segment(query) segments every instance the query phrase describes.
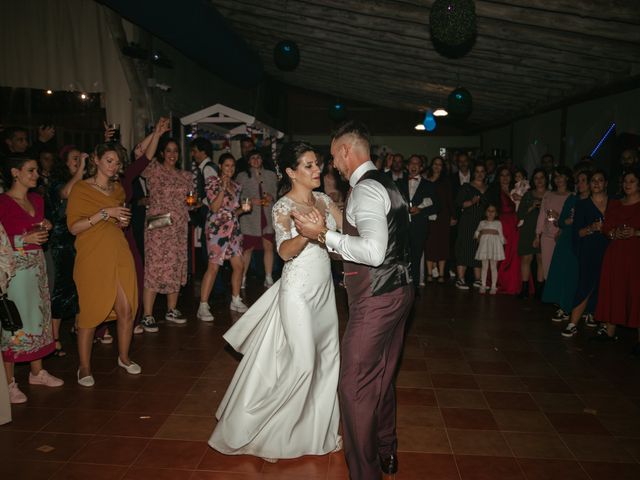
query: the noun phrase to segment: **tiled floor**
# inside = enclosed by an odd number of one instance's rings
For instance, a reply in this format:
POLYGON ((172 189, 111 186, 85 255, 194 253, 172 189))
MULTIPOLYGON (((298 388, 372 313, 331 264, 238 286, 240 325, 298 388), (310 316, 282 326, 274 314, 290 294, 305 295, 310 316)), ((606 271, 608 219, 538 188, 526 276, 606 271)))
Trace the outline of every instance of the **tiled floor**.
MULTIPOLYGON (((640 361, 628 356, 635 332, 623 332, 623 339, 616 345, 599 345, 586 340, 591 333, 582 327, 578 338, 567 340, 560 337, 560 326, 550 322, 551 307, 501 296, 493 297, 455 290, 451 285, 431 284, 422 292, 407 339, 403 364, 398 379, 398 423, 400 471, 396 479, 531 480, 640 480, 640 361)), ((347 479, 347 470, 341 453, 269 464, 252 457, 226 457, 210 449, 205 443, 215 424, 214 412, 239 360, 226 348, 221 336, 232 320, 223 301, 215 302, 216 324, 210 325, 191 319, 185 327, 162 324, 160 333, 135 337, 133 358, 143 366, 144 376, 131 377, 115 366, 116 346, 96 345, 94 356, 95 388, 85 389, 75 383, 76 360, 71 339, 66 338, 70 355, 65 359, 48 359, 45 367, 67 380, 60 390, 27 386, 25 366, 17 368, 18 380, 30 398, 28 404, 13 407, 14 422, 0 428, 0 462, 3 479, 152 479, 156 480, 347 479)), ((192 288, 186 288, 180 303, 193 319, 195 301, 192 288)), ((342 325, 346 321, 345 292, 337 290, 342 325)), ((254 298, 261 290, 255 281, 254 298)))

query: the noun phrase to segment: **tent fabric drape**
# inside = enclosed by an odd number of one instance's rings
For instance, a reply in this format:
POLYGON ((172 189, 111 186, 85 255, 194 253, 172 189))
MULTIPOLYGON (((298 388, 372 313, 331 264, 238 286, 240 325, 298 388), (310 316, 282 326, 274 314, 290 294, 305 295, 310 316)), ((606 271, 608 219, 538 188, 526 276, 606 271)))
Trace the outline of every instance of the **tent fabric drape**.
POLYGON ((3 53, 0 57, 0 85, 6 87, 44 89, 98 93, 103 93, 108 121, 120 123, 122 140, 126 148, 130 146, 133 117, 130 90, 123 72, 118 49, 110 35, 105 17, 106 12, 104 7, 91 0, 3 0, 0 5, 0 42, 3 46, 3 53))

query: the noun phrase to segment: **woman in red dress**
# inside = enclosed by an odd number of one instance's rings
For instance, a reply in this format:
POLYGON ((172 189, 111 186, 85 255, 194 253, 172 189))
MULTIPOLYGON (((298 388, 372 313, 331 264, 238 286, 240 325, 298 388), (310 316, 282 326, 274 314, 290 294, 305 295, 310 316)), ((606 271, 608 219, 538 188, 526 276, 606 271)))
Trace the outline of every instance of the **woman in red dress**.
POLYGON ((499 293, 515 295, 521 291, 521 262, 518 252, 519 233, 517 228, 518 220, 515 204, 511 197, 510 193, 513 186, 513 177, 508 167, 504 166, 498 168, 492 188, 491 202, 497 207, 505 241, 504 249, 506 258, 500 262, 498 269, 498 289, 499 293))
MULTIPOLYGON (((600 281, 598 302, 595 315, 596 320, 606 323, 606 327, 598 331, 597 338, 606 341, 614 339, 616 326, 621 325, 640 330, 640 278, 637 273, 640 269, 640 173, 636 170, 625 173, 623 180, 624 197, 620 200, 611 200, 606 211, 602 230, 611 240, 604 257, 600 281)), ((640 355, 640 342, 634 346, 633 355, 640 355)))

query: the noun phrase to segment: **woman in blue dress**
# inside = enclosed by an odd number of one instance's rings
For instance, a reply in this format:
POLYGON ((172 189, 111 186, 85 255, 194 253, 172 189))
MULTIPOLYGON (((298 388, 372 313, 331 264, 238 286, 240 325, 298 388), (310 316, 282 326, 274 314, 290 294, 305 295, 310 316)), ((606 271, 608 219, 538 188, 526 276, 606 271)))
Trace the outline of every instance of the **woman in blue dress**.
POLYGON ((577 334, 577 326, 581 318, 586 311, 586 325, 591 328, 596 326, 593 317, 597 301, 598 287, 602 263, 609 240, 601 231, 608 202, 607 189, 607 177, 605 172, 597 169, 592 175, 590 181, 591 196, 586 199, 578 201, 575 206, 575 212, 573 226, 573 243, 578 265, 578 279, 573 302, 574 306, 571 312, 570 321, 561 334, 565 337, 572 337, 577 334))

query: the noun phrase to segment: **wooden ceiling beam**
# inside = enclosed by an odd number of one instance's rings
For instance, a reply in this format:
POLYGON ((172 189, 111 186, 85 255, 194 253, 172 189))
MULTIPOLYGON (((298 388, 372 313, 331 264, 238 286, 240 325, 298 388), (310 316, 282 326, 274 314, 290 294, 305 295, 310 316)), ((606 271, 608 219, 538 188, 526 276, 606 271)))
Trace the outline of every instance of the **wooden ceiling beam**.
POLYGON ((337 24, 333 24, 309 17, 302 17, 290 12, 273 11, 269 8, 258 6, 258 1, 252 8, 256 8, 256 13, 247 13, 248 7, 241 5, 254 0, 237 1, 233 0, 215 0, 220 9, 236 28, 244 33, 248 30, 259 29, 268 29, 276 31, 282 36, 310 35, 321 40, 338 41, 346 45, 355 44, 370 49, 383 49, 394 52, 403 52, 414 57, 437 62, 459 70, 467 68, 472 72, 479 68, 494 71, 501 71, 505 74, 519 74, 550 81, 555 75, 570 75, 592 81, 598 76, 593 71, 601 69, 603 74, 612 70, 599 67, 573 66, 566 62, 557 62, 529 58, 526 52, 520 52, 520 56, 502 54, 496 51, 486 52, 478 50, 461 59, 453 60, 443 57, 433 50, 429 40, 428 48, 424 48, 426 44, 411 37, 403 37, 413 42, 403 44, 379 34, 376 38, 375 33, 362 28, 349 27, 345 30, 337 24), (271 15, 269 22, 264 20, 271 15))

